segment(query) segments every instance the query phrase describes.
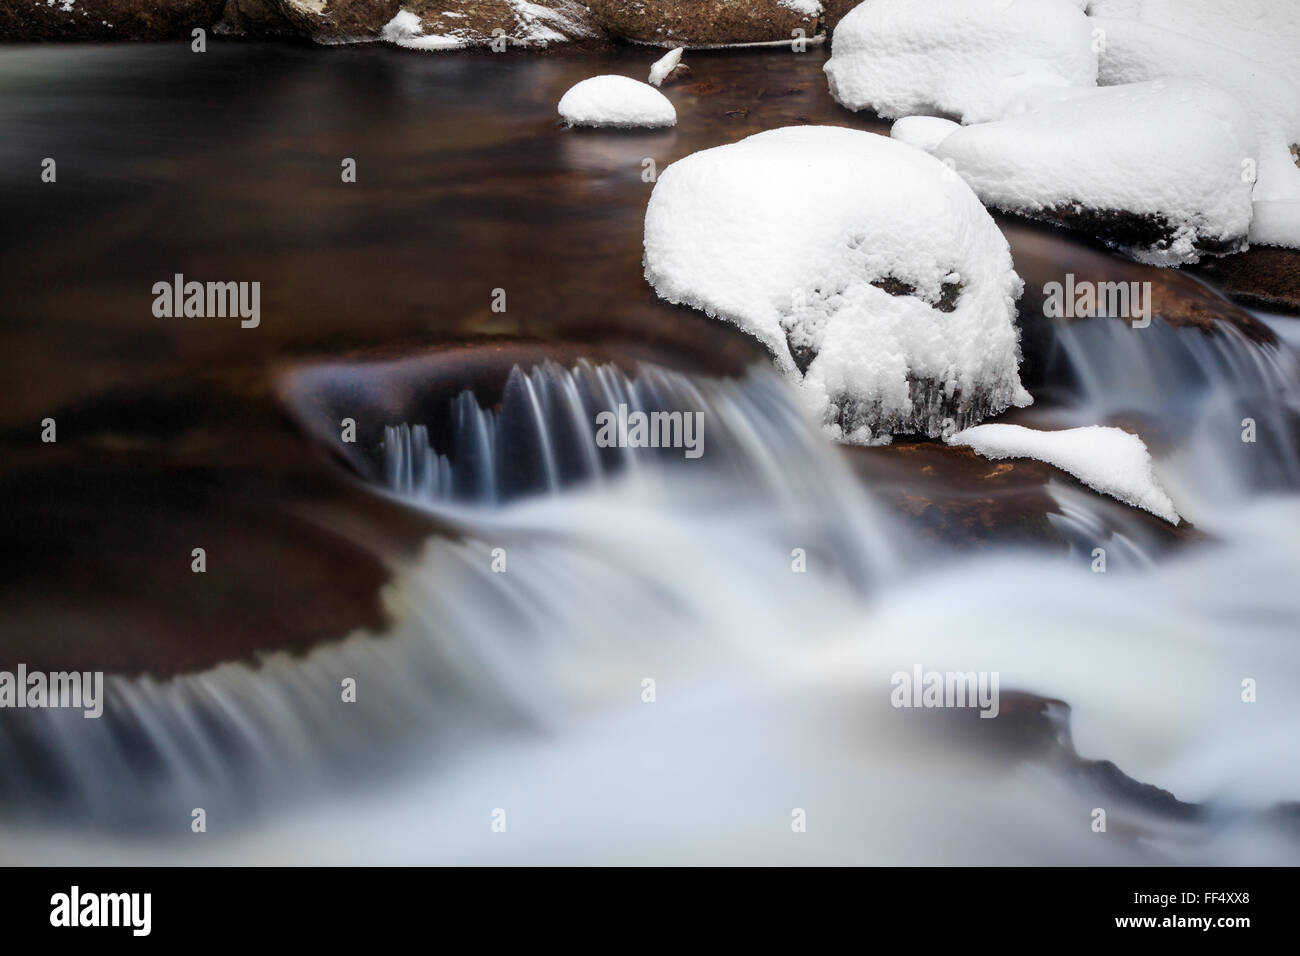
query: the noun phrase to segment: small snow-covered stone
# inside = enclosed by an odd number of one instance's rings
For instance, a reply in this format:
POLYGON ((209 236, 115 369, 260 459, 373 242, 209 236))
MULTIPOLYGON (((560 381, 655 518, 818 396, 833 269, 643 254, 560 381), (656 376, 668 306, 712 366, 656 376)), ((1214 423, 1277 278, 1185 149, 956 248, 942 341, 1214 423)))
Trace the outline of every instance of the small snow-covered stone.
POLYGON ((996 459, 1029 457, 1048 463, 1068 472, 1093 489, 1150 512, 1176 525, 1180 520, 1174 505, 1156 477, 1151 457, 1143 441, 1137 436, 1118 428, 1106 426, 1090 426, 1051 431, 1043 431, 1010 424, 984 424, 957 433, 946 439, 950 444, 970 447, 984 458, 996 459))
POLYGON ((960 118, 965 123, 1000 118, 1008 101, 1021 90, 1040 85, 1095 85, 1098 55, 1092 49, 1091 26, 1078 0, 883 0, 868 0, 855 8, 835 27, 831 57, 825 66, 832 96, 848 109, 871 109, 888 118, 917 114, 942 114, 960 118))
POLYGON ((854 443, 886 443, 894 432, 943 434, 946 419, 961 428, 1008 407, 1031 402, 1018 377, 1019 348, 1015 301, 1022 289, 1004 237, 968 185, 928 154, 885 137, 837 127, 792 127, 763 132, 733 144, 697 152, 664 169, 651 195, 645 221, 645 275, 660 297, 733 322, 763 342, 834 438, 854 443), (801 205, 811 182, 832 202, 801 205))
POLYGON ((1219 89, 1186 79, 1097 88, 1042 88, 1022 94, 1009 107, 1006 119, 951 129, 939 138, 940 127, 920 127, 912 120, 899 121, 900 134, 914 142, 938 140, 929 149, 969 183, 984 202, 1004 210, 1065 224, 1105 237, 1142 260, 1165 266, 1197 261, 1203 253, 1224 254, 1242 249, 1252 220, 1251 183, 1242 175, 1243 161, 1257 154, 1253 126, 1241 103, 1219 89))
POLYGON ((669 52, 652 64, 649 76, 649 83, 658 88, 669 75, 679 64, 682 58, 683 48, 679 47, 669 52))
POLYGON ((621 75, 603 75, 584 80, 571 87, 561 98, 558 105, 559 114, 569 126, 612 127, 624 128, 673 126, 677 122, 674 105, 660 92, 648 84, 621 75))

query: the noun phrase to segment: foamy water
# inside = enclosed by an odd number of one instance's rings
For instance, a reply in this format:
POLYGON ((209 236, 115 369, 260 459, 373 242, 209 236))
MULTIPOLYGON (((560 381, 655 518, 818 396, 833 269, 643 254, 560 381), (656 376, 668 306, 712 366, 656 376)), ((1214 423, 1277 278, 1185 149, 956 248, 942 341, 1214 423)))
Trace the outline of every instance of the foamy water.
MULTIPOLYGON (((418 561, 396 563, 384 600, 396 624, 386 635, 361 634, 300 659, 281 656, 166 682, 115 681, 102 722, 64 720, 44 742, 68 772, 7 793, 28 826, 4 839, 10 859, 135 861, 392 862, 1297 862, 1300 845, 1269 809, 1300 796, 1296 695, 1300 496, 1280 492, 1296 472, 1292 445, 1262 438, 1251 459, 1216 439, 1216 417, 1281 390, 1281 402, 1261 407, 1261 436, 1285 432, 1293 379, 1288 356, 1232 339, 1202 342, 1179 332, 1148 358, 1153 379, 1125 385, 1123 369, 1101 367, 1099 341, 1066 340, 1064 350, 1084 387, 1054 404, 1057 417, 1098 417, 1110 406, 1160 411, 1177 392, 1180 440, 1156 456, 1163 481, 1210 519, 1215 540, 1156 560, 1135 530, 1067 481, 1053 484, 1072 546, 1067 553, 1004 553, 956 560, 914 541, 880 510, 770 371, 722 382, 646 368, 632 377, 608 367, 542 367, 514 375, 499 413, 460 397, 451 449, 432 449, 427 431, 394 425, 374 466, 392 496, 447 519, 465 539, 430 541, 418 561), (1184 817, 1129 803, 1047 763, 1009 761, 889 705, 891 673, 920 665, 929 670, 998 671, 1002 686, 1068 702, 1068 731, 1081 758, 1114 760, 1123 772, 1205 809, 1184 817), (594 449, 580 425, 616 399, 635 407, 704 409, 707 455, 693 463, 676 450, 594 449), (190 807, 204 806, 217 841, 188 833, 190 807), (1092 542, 1111 552, 1106 574, 1091 571, 1092 542), (357 703, 340 703, 342 678, 357 679, 357 703), (1090 830, 1095 807, 1111 814, 1107 834, 1090 830), (1257 701, 1242 702, 1242 680, 1257 681, 1257 701), (802 549, 807 571, 793 572, 794 549, 802 549), (806 814, 806 833, 791 830, 795 812, 806 814)), ((5 737, 9 765, 28 753, 5 737)))

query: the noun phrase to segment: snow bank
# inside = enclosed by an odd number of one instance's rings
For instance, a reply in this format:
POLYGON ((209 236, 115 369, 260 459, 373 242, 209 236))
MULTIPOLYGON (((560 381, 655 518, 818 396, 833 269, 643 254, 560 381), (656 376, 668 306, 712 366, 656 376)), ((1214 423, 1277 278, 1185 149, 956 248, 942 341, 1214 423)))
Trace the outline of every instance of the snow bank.
POLYGON ((1031 399, 1019 382, 1015 301, 1021 290, 1006 241, 973 192, 945 166, 923 152, 881 136, 836 127, 792 127, 763 132, 733 144, 697 152, 664 169, 652 193, 645 220, 645 275, 660 297, 733 322, 762 341, 834 438, 855 443, 887 442, 895 431, 941 435, 946 417, 963 427, 1012 405, 1027 405, 1031 399), (797 203, 813 187, 835 201, 805 208, 797 203))
POLYGON ((1007 102, 1018 92, 1036 86, 1094 85, 1097 73, 1097 54, 1092 50, 1091 27, 1077 0, 968 0, 868 0, 852 10, 835 28, 831 59, 824 65, 833 98, 850 109, 872 109, 884 117, 937 113, 959 117, 966 123, 1000 118, 1007 102))
MULTIPOLYGON (((1223 36, 1247 51, 1245 55, 1213 39, 1198 39, 1162 25, 1196 26, 1186 10, 1178 16, 1167 16, 1160 25, 1138 20, 1099 18, 1094 21, 1104 38, 1098 81, 1111 86, 1164 78, 1189 77, 1202 80, 1233 95, 1249 114, 1258 142, 1258 151, 1238 157, 1239 174, 1246 159, 1258 164, 1247 172, 1247 181, 1254 181, 1255 218, 1249 234, 1253 242, 1300 247, 1300 174, 1289 146, 1300 141, 1300 86, 1286 75, 1300 59, 1300 33, 1294 37, 1291 60, 1286 67, 1267 61, 1272 38, 1225 26, 1223 36), (1251 37, 1257 38, 1260 48, 1252 49, 1251 37)), ((1292 5, 1288 15, 1300 24, 1300 5, 1292 5)), ((1274 22, 1284 29, 1289 20, 1279 13, 1274 22)), ((1265 30, 1272 24, 1259 20, 1258 26, 1265 30)), ((1251 22, 1242 9, 1242 22, 1251 22)))
POLYGON ((1041 431, 1010 424, 986 424, 967 429, 948 438, 949 444, 971 447, 976 453, 991 459, 1022 457, 1034 458, 1067 471, 1095 490, 1150 512, 1176 525, 1180 520, 1173 503, 1156 478, 1151 458, 1145 445, 1139 437, 1114 427, 1092 426, 1052 431, 1041 431))
POLYGON ((899 121, 899 138, 908 137, 954 167, 985 202, 1005 210, 1110 233, 1137 258, 1163 265, 1196 262, 1204 252, 1226 253, 1243 247, 1252 219, 1252 184, 1243 174, 1243 162, 1256 154, 1253 123, 1236 99, 1212 86, 1192 80, 1172 80, 1099 88, 1041 88, 1016 97, 1003 120, 963 127, 920 126, 919 119, 899 121), (1144 221, 1122 221, 1118 214, 1128 214, 1144 221))
POLYGON ((649 83, 658 88, 672 71, 677 67, 681 60, 684 48, 679 47, 670 51, 652 64, 649 76, 649 83))
POLYGON ((558 105, 559 114, 569 126, 614 127, 624 128, 673 126, 676 122, 676 113, 672 103, 660 92, 648 84, 621 75, 603 75, 584 80, 571 87, 561 98, 558 105))

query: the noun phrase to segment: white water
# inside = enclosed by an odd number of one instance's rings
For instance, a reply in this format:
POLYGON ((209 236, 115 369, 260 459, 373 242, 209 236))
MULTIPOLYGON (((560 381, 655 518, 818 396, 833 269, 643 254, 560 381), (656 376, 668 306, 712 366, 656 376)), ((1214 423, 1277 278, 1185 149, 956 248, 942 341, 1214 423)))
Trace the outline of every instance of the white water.
MULTIPOLYGON (((1283 411, 1296 383, 1287 356, 1231 340, 1200 342, 1138 339, 1145 376, 1114 365, 1129 350, 1075 335, 1061 346, 1084 387, 1055 402, 1054 416, 1081 419, 1138 407, 1179 431, 1160 476, 1212 521, 1223 541, 1155 561, 1133 530, 1110 519, 1117 507, 1061 482, 1059 523, 1077 544, 1067 555, 1005 554, 945 562, 883 516, 770 372, 722 383, 646 369, 634 380, 607 367, 513 375, 501 413, 487 413, 462 396, 452 449, 430 450, 426 431, 393 429, 382 457, 393 493, 466 529, 464 542, 431 541, 419 561, 399 566, 384 597, 396 624, 386 636, 361 634, 302 659, 274 656, 257 671, 238 664, 163 684, 116 682, 104 721, 58 723, 61 776, 6 786, 13 812, 35 815, 0 837, 7 860, 83 861, 88 845, 105 861, 424 862, 1300 862, 1300 846, 1260 810, 1300 796, 1300 670, 1296 466, 1283 411), (1068 701, 1074 742, 1082 757, 1114 759, 1128 775, 1209 805, 1203 817, 1183 822, 1130 805, 1040 763, 1007 764, 964 738, 918 730, 918 712, 889 708, 889 675, 918 663, 928 670, 999 670, 1003 685, 1068 701), (706 455, 594 448, 583 426, 617 400, 635 407, 705 410, 706 455), (1239 416, 1236 399, 1257 404, 1274 437, 1246 454, 1218 439, 1219 415, 1239 416), (110 835, 104 824, 149 823, 149 842, 110 835), (1093 540, 1113 551, 1106 575, 1088 571, 1093 540), (189 809, 209 810, 208 838, 189 834, 189 809), (339 681, 357 678, 358 703, 340 703, 339 681), (1258 703, 1240 702, 1241 678, 1259 680, 1258 703), (1108 834, 1089 830, 1095 806, 1111 813, 1108 834), (174 813, 176 841, 159 832, 159 810, 174 813), (807 833, 791 833, 792 809, 807 810, 807 833), (791 549, 806 549, 807 573, 791 572, 791 549), (491 832, 493 809, 507 810, 507 833, 491 832), (493 548, 505 548, 506 573, 491 571, 493 548), (644 679, 656 681, 656 702, 642 702, 644 679)), ((31 751, 4 737, 3 766, 29 766, 31 751)))

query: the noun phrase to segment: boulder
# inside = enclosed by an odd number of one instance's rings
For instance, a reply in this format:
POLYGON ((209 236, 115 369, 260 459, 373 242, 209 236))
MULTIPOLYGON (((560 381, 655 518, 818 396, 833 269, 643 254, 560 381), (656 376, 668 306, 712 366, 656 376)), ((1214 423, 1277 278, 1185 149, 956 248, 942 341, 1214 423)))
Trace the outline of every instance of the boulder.
POLYGON ((399 10, 402 0, 227 0, 222 15, 223 24, 233 32, 257 35, 306 37, 322 43, 337 43, 375 39, 382 28, 399 10))
POLYGON ((186 37, 195 28, 208 28, 218 19, 224 0, 52 0, 14 0, 0 5, 0 42, 118 40, 159 40, 186 37))
POLYGON ((588 5, 597 23, 615 39, 667 47, 706 47, 736 44, 791 41, 795 30, 802 29, 807 37, 814 37, 820 29, 820 4, 813 0, 654 0, 589 0, 588 5))

